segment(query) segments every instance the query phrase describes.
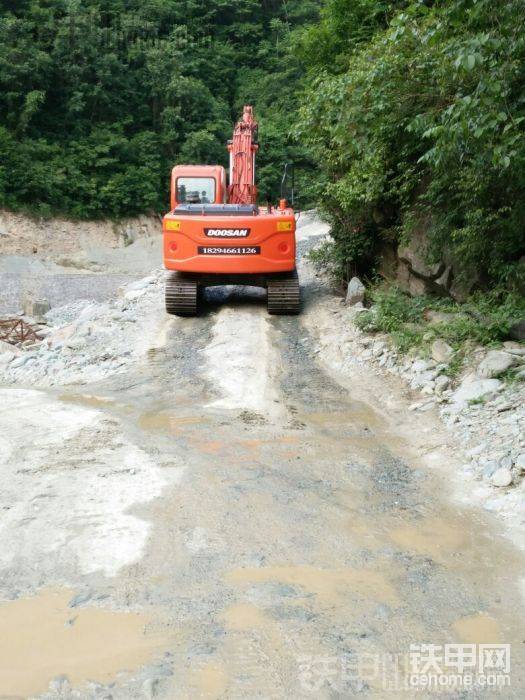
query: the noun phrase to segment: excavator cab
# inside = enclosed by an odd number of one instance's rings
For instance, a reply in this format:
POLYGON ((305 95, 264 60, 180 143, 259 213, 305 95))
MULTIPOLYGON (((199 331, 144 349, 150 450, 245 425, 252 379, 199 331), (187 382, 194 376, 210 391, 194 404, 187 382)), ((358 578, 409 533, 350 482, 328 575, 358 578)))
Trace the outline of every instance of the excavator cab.
POLYGON ((226 172, 222 166, 192 166, 183 165, 174 167, 172 172, 171 203, 172 211, 180 204, 218 204, 225 203, 226 191, 226 172))
POLYGON ((232 141, 227 144, 230 157, 229 185, 226 181, 226 170, 221 166, 178 165, 173 169, 171 183, 171 210, 163 219, 164 261, 166 269, 170 271, 166 285, 166 308, 168 313, 183 316, 197 316, 201 289, 208 286, 236 284, 264 287, 268 290, 268 311, 272 314, 298 314, 300 307, 300 289, 296 269, 295 214, 283 198, 277 206, 258 207, 255 180, 255 157, 259 147, 256 141, 257 127, 251 107, 245 107, 243 117, 236 125, 232 141))

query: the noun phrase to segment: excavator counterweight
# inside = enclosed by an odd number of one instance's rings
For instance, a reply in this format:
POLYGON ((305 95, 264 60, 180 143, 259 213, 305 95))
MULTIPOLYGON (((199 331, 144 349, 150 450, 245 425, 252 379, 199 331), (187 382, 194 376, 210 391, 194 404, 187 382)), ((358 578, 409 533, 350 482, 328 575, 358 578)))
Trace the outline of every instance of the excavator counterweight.
POLYGON ((229 284, 240 284, 266 287, 268 291, 268 311, 272 314, 298 314, 300 309, 300 290, 296 267, 295 214, 283 199, 278 206, 258 207, 255 179, 258 128, 251 106, 245 106, 242 118, 235 126, 232 140, 227 144, 230 157, 229 182, 226 184, 226 170, 221 166, 180 165, 173 168, 171 182, 171 210, 163 219, 164 261, 166 269, 170 271, 166 288, 166 308, 168 313, 183 316, 195 316, 199 309, 200 290, 206 287, 229 284))

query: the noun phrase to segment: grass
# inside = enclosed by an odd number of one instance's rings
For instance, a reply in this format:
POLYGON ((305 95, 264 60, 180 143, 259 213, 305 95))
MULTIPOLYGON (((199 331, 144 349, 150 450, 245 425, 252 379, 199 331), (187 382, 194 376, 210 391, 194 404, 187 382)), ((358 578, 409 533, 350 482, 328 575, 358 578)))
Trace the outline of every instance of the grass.
POLYGON ((458 373, 470 348, 477 345, 495 347, 508 338, 509 329, 514 322, 525 316, 525 299, 519 295, 506 292, 497 292, 475 295, 462 305, 449 299, 441 299, 423 295, 412 297, 396 286, 382 284, 369 290, 368 297, 373 303, 372 308, 358 315, 355 322, 361 330, 368 332, 382 332, 390 334, 395 345, 402 354, 416 348, 428 353, 434 340, 440 338, 449 344, 456 352, 449 366, 449 372, 453 375, 458 373), (428 310, 442 312, 444 319, 430 324, 424 317, 428 310))

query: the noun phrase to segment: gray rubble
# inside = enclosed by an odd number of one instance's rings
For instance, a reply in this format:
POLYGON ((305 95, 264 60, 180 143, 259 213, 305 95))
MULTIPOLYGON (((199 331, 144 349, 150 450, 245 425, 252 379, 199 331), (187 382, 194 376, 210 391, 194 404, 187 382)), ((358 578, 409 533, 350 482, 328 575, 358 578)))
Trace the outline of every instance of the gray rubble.
MULTIPOLYGON (((97 381, 117 372, 124 371, 129 364, 148 349, 148 339, 154 338, 159 320, 158 310, 162 305, 164 271, 159 271, 152 275, 122 287, 114 300, 102 303, 89 300, 80 300, 49 310, 44 317, 45 326, 37 329, 41 342, 25 349, 4 343, 0 346, 0 381, 6 384, 41 386, 80 384, 97 381)), ((39 319, 27 319, 36 324, 39 319)))

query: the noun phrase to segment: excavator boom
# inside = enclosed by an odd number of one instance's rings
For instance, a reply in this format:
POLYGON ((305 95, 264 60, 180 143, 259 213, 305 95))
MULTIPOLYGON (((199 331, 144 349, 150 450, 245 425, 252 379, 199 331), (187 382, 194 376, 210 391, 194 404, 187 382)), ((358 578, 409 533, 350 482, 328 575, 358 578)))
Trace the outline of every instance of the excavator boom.
POLYGON ((228 199, 231 204, 255 204, 257 200, 257 189, 255 185, 255 159, 258 148, 256 141, 258 125, 254 118, 252 106, 245 106, 242 118, 235 127, 232 141, 228 143, 228 149, 230 153, 230 182, 228 190, 228 199))

